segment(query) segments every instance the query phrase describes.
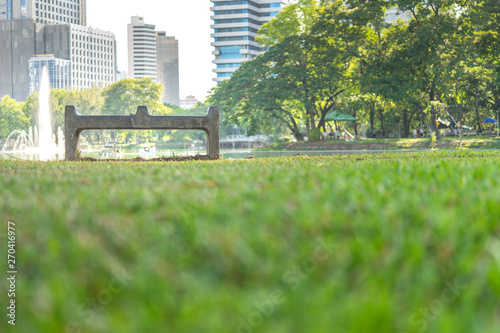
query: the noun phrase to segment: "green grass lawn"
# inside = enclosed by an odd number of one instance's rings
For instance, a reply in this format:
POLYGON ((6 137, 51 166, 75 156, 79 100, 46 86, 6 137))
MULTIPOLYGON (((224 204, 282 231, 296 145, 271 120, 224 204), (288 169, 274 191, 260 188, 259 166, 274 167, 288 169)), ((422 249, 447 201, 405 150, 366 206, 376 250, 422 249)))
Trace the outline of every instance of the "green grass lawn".
POLYGON ((1 332, 243 332, 296 333, 369 332, 428 333, 459 332, 494 333, 500 325, 500 153, 463 151, 398 154, 357 155, 187 162, 34 162, 0 161, 1 273, 1 332), (17 271, 16 298, 17 311, 16 328, 7 324, 6 239, 7 221, 15 222, 17 271))
MULTIPOLYGON (((439 149, 454 149, 460 147, 460 138, 456 137, 443 137, 440 142, 432 142, 432 138, 425 138, 377 139, 361 139, 347 143, 343 140, 325 140, 302 142, 282 142, 270 144, 257 150, 272 150, 276 151, 297 150, 416 150, 439 149)), ((462 139, 462 148, 481 149, 500 149, 500 138, 493 136, 464 136, 462 139)))

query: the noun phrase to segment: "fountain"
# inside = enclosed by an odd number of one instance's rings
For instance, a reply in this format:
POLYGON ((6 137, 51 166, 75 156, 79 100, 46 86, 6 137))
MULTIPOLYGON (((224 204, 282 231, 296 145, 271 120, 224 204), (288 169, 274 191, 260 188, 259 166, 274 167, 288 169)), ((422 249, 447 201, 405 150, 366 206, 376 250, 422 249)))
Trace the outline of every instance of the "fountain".
POLYGON ((27 134, 24 130, 15 130, 8 136, 2 149, 2 152, 17 155, 20 159, 39 160, 44 161, 64 158, 64 138, 63 131, 59 127, 55 135, 52 131, 52 116, 50 110, 50 104, 49 100, 50 94, 50 84, 47 67, 44 67, 42 71, 39 95, 38 126, 30 127, 27 134), (10 149, 10 144, 13 147, 10 149))

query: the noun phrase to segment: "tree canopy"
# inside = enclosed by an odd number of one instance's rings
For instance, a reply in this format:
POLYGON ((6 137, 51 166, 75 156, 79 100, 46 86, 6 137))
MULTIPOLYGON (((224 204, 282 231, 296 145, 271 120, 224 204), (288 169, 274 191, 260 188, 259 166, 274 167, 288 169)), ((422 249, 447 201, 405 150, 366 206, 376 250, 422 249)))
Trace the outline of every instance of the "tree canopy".
POLYGON ((304 131, 311 138, 317 138, 319 129, 327 130, 324 118, 327 113, 341 108, 343 113, 355 113, 361 117, 361 124, 369 124, 370 134, 377 125, 383 130, 388 123, 399 123, 405 135, 409 135, 411 127, 424 127, 439 137, 438 118, 448 118, 451 114, 481 130, 481 120, 500 108, 500 63, 498 56, 500 49, 500 2, 491 0, 475 1, 441 0, 343 1, 335 0, 327 1, 302 0, 288 6, 273 19, 261 28, 258 40, 267 51, 242 65, 229 79, 219 84, 213 91, 209 100, 221 106, 228 122, 248 129, 250 133, 260 132, 271 133, 284 128, 301 141, 304 131))
POLYGON ((0 102, 0 139, 6 139, 12 131, 21 129, 26 128, 29 124, 29 119, 23 110, 23 103, 15 100, 8 96, 4 96, 0 102))
MULTIPOLYGON (((108 87, 104 88, 98 85, 93 86, 89 89, 77 90, 51 89, 49 101, 53 116, 52 123, 54 133, 58 127, 64 130, 64 111, 66 105, 74 105, 78 107, 82 115, 102 115, 106 114, 119 115, 135 114, 138 106, 146 105, 151 114, 164 115, 172 112, 171 108, 161 103, 163 89, 161 84, 154 83, 151 79, 126 79, 115 83, 108 87)), ((27 131, 29 126, 37 126, 37 116, 39 109, 39 92, 34 92, 27 98, 26 102, 18 102, 9 97, 5 96, 0 103, 0 139, 4 139, 14 130, 23 130, 27 131)), ((94 136, 100 141, 103 131, 88 131, 84 134, 90 142, 94 136)), ((130 131, 123 131, 122 135, 129 140, 136 135, 130 131)), ((153 137, 154 131, 144 131, 143 135, 153 137)), ((104 134, 114 137, 115 133, 111 131, 104 131, 104 134)))
POLYGON ((138 106, 147 106, 150 114, 163 115, 170 113, 171 109, 162 104, 162 96, 163 88, 161 84, 156 83, 150 78, 141 78, 137 79, 127 79, 121 80, 105 88, 102 93, 104 99, 103 114, 114 115, 124 115, 135 114, 138 106))

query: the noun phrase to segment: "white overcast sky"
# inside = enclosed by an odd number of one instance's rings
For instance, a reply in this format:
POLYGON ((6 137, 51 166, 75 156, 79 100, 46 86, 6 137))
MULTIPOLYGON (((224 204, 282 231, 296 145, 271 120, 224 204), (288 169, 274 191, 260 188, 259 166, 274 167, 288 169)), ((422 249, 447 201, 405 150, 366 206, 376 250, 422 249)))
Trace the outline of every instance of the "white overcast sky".
POLYGON ((204 101, 210 88, 215 87, 213 71, 211 39, 210 18, 212 14, 210 8, 212 3, 208 0, 87 0, 87 25, 96 28, 114 33, 117 43, 117 61, 119 71, 127 71, 127 27, 133 15, 143 16, 145 23, 155 25, 157 31, 166 31, 167 36, 174 36, 179 42, 180 99, 184 98, 188 95, 194 95, 199 101, 204 101))

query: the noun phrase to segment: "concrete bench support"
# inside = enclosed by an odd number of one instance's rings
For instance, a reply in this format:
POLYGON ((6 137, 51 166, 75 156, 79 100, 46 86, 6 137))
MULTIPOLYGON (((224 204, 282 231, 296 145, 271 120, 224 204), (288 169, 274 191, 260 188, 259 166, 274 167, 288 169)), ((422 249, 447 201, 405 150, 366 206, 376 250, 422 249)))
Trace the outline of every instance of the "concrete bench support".
POLYGON ((139 106, 135 115, 127 116, 81 116, 79 110, 76 106, 66 106, 65 111, 65 160, 75 160, 80 149, 80 135, 83 130, 121 130, 125 129, 134 130, 204 130, 207 134, 207 154, 210 159, 219 159, 219 137, 220 133, 219 122, 219 108, 213 105, 209 108, 206 116, 150 116, 146 106, 139 106))

